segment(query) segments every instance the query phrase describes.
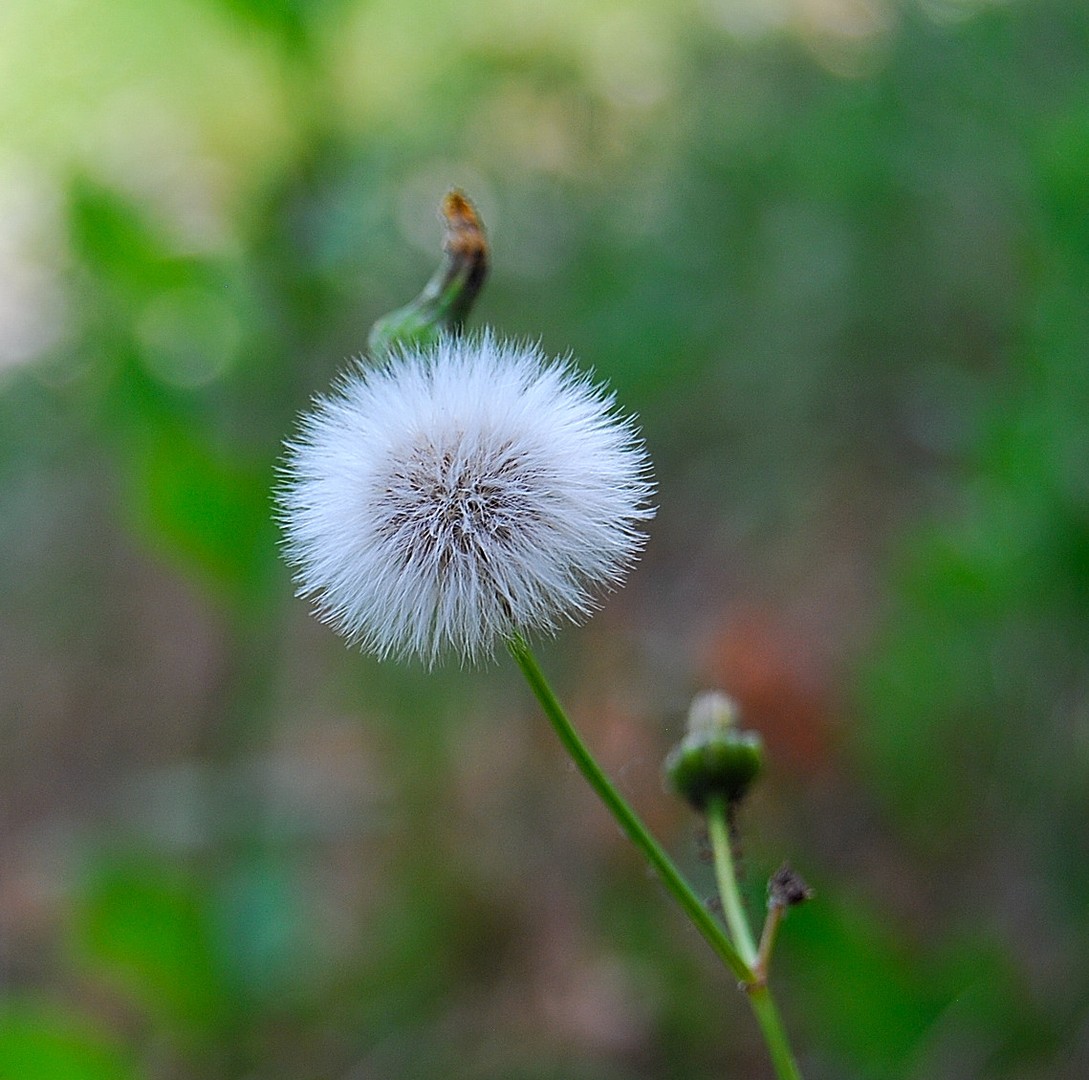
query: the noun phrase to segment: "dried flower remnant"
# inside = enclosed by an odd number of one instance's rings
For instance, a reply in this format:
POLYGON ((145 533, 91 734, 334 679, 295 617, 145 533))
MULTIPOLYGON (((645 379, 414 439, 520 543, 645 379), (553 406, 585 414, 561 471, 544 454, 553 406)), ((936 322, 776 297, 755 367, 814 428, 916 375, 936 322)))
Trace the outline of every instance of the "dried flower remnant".
POLYGON ((768 881, 768 908, 779 908, 783 909, 799 905, 813 898, 813 891, 801 876, 784 862, 768 881))

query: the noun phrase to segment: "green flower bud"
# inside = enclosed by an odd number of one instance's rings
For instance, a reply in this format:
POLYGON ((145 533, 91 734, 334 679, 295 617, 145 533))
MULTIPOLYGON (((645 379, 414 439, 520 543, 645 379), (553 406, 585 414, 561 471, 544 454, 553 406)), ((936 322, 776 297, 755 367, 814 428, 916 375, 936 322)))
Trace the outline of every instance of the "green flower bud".
POLYGON ((710 797, 719 796, 729 803, 739 802, 762 767, 762 741, 757 733, 739 730, 737 723, 737 710, 732 700, 720 692, 712 691, 697 696, 690 707, 686 735, 665 759, 664 772, 671 787, 702 813, 710 797))

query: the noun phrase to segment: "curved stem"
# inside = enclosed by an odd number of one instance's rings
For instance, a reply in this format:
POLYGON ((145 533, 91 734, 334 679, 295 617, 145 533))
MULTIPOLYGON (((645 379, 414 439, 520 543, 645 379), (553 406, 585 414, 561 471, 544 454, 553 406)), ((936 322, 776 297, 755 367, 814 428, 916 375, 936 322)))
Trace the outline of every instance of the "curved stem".
POLYGON ((725 800, 718 795, 709 799, 705 809, 714 862, 714 867, 725 918, 730 933, 739 953, 750 968, 756 963, 757 951, 748 920, 743 907, 736 876, 725 800))
POLYGON ((754 982, 754 973, 666 854, 599 766, 573 726, 541 671, 528 645, 520 635, 508 642, 510 651, 563 745, 587 781, 616 819, 625 833, 641 852, 704 938, 744 985, 754 982))

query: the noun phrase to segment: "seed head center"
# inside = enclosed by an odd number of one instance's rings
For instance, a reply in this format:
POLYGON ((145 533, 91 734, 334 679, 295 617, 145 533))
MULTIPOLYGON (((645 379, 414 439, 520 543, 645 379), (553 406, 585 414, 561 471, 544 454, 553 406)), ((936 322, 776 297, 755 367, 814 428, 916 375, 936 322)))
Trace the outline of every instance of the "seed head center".
POLYGON ((468 451, 459 446, 440 448, 428 444, 415 446, 393 469, 386 491, 388 511, 383 534, 404 544, 408 555, 435 557, 445 562, 459 554, 487 558, 512 544, 519 528, 533 516, 532 502, 523 477, 519 476, 517 459, 508 446, 468 451))

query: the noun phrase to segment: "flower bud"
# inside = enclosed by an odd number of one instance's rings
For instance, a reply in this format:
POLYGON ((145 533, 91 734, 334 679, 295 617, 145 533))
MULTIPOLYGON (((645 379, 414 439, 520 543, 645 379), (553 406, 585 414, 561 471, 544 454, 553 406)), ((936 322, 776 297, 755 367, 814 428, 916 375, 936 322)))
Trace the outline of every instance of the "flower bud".
POLYGON ((444 222, 443 261, 416 300, 379 319, 371 329, 368 345, 373 360, 381 360, 398 347, 406 348, 434 346, 448 331, 459 332, 487 276, 489 259, 489 250, 482 223, 473 206, 463 193, 454 189, 445 196, 439 211, 444 222))
POLYGON ((739 802, 762 766, 762 742, 758 734, 738 729, 736 705, 722 692, 712 691, 697 696, 690 707, 685 737, 670 753, 665 761, 664 772, 671 787, 702 813, 710 797, 719 796, 728 803, 739 802))

